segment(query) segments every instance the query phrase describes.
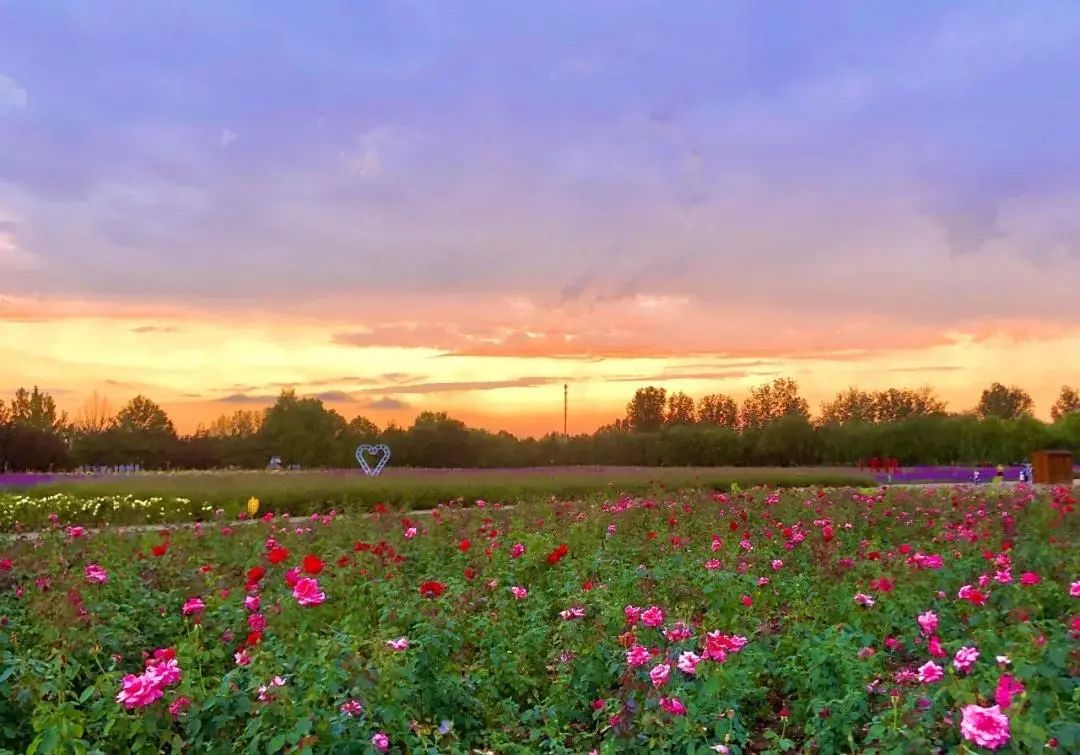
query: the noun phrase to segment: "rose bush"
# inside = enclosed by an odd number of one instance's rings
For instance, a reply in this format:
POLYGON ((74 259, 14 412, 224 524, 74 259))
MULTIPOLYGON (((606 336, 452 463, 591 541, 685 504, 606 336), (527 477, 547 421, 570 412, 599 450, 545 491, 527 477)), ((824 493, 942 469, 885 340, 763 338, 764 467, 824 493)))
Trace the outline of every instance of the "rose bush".
POLYGON ((1040 493, 1024 488, 861 491, 851 489, 751 490, 725 494, 688 491, 662 500, 626 498, 605 503, 536 501, 509 509, 493 504, 439 508, 431 517, 380 510, 372 517, 326 514, 300 519, 268 514, 245 527, 222 519, 156 532, 88 532, 58 516, 39 538, 0 541, 0 748, 13 752, 485 752, 504 753, 729 752, 1066 752, 1080 749, 1080 559, 1073 495, 1065 488, 1040 493))

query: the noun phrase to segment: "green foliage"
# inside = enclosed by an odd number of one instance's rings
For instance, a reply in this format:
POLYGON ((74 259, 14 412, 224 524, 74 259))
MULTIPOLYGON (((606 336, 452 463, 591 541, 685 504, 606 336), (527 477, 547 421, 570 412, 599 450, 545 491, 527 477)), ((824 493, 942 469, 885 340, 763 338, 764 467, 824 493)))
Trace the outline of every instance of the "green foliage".
POLYGON ((141 394, 129 401, 117 414, 115 421, 116 428, 124 432, 152 434, 175 438, 175 429, 171 420, 161 406, 141 394))
POLYGON ((1067 415, 1080 413, 1080 392, 1069 386, 1062 386, 1059 397, 1051 408, 1051 417, 1056 422, 1063 420, 1067 415))
POLYGON ((637 389, 633 398, 628 404, 626 410, 626 423, 633 432, 653 432, 658 430, 663 426, 665 418, 666 392, 664 388, 650 386, 637 389))
POLYGON ((55 401, 51 395, 34 386, 31 392, 22 387, 17 390, 8 410, 10 422, 30 427, 48 433, 61 434, 67 429, 67 418, 66 413, 58 413, 55 401))
POLYGON ((751 389, 740 410, 740 426, 752 430, 762 429, 767 425, 785 417, 794 416, 809 420, 810 415, 807 401, 799 395, 798 383, 789 378, 777 378, 770 383, 751 389))
POLYGON ((1029 393, 1018 387, 1007 387, 996 381, 982 393, 976 412, 983 418, 994 417, 1002 419, 1018 419, 1031 414, 1033 406, 1033 401, 1029 393))
POLYGON ((315 466, 326 465, 329 460, 337 461, 340 450, 340 440, 346 429, 346 421, 333 410, 326 409, 318 398, 298 398, 293 390, 284 390, 274 405, 267 411, 258 435, 262 448, 269 449, 287 465, 315 466))

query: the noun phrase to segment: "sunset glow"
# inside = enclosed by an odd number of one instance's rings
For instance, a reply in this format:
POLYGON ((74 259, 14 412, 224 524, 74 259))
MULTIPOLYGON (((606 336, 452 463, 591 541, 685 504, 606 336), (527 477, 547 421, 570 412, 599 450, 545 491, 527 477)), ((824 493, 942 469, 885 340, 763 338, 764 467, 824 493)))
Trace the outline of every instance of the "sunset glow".
POLYGON ((562 430, 562 384, 570 385, 570 432, 588 432, 616 417, 640 385, 735 396, 779 376, 794 377, 813 408, 851 383, 867 389, 931 385, 953 410, 969 409, 992 380, 1024 387, 1043 419, 1062 384, 1075 383, 1080 362, 1080 147, 1069 131, 1080 111, 1073 72, 1080 61, 1080 15, 1070 8, 972 3, 850 7, 842 25, 821 7, 687 4, 677 20, 661 2, 606 7, 603 13, 575 3, 467 5, 453 12, 438 3, 376 2, 362 8, 170 3, 168 13, 140 16, 22 4, 0 5, 0 396, 36 383, 72 414, 94 390, 117 407, 139 392, 160 401, 184 432, 236 408, 266 407, 285 386, 320 397, 341 414, 406 425, 422 410, 444 410, 472 425, 530 435, 562 430))

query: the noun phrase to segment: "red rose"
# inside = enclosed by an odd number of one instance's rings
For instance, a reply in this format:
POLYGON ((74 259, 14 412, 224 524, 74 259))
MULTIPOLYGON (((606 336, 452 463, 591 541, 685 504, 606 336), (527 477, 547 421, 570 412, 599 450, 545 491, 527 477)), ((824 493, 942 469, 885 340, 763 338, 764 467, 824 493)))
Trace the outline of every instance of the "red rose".
POLYGON ((561 544, 547 555, 547 562, 551 565, 556 565, 561 559, 567 555, 568 551, 568 547, 564 544, 561 544))
POLYGON ((290 555, 288 549, 281 547, 274 547, 268 554, 268 560, 273 564, 279 564, 287 559, 290 555))
POLYGON ((249 585, 253 585, 262 579, 265 574, 265 568, 261 566, 256 566, 251 568, 247 572, 247 582, 249 585))
POLYGON ((152 554, 157 557, 161 557, 167 552, 168 548, 168 542, 153 546, 152 547, 152 554))
POLYGON ((309 554, 304 557, 302 561, 302 570, 306 573, 312 575, 317 575, 324 569, 324 562, 315 555, 309 554))
POLYGON ((462 539, 459 543, 458 549, 462 552, 467 552, 471 546, 471 542, 467 539, 462 539))
POLYGON ((421 596, 428 598, 439 598, 445 591, 446 585, 437 581, 432 580, 421 584, 419 589, 421 596))

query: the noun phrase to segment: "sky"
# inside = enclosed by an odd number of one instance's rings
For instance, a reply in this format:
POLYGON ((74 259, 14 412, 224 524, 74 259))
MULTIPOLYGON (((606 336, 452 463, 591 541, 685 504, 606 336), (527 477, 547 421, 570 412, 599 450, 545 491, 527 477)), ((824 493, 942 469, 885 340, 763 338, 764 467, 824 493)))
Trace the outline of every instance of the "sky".
POLYGON ((298 3, 192 0, 0 0, 0 396, 37 383, 74 414, 94 390, 116 407, 140 392, 161 402, 184 431, 225 412, 267 406, 285 386, 318 397, 345 416, 408 424, 420 410, 444 410, 476 426, 532 435, 562 429, 563 384, 569 385, 569 431, 588 432, 620 415, 636 387, 652 384, 698 396, 718 392, 735 396, 781 375, 796 378, 814 408, 843 387, 934 386, 953 410, 969 409, 992 380, 1023 386, 1044 418, 1062 384, 1080 384, 1080 11, 1073 2, 814 2, 386 0, 298 3))

